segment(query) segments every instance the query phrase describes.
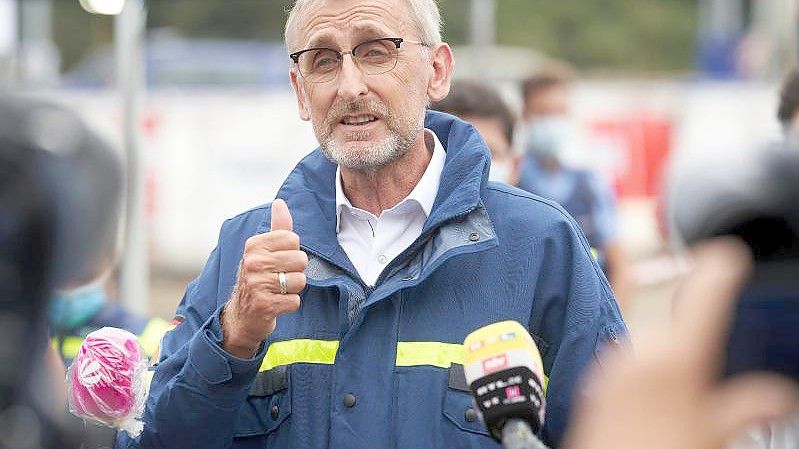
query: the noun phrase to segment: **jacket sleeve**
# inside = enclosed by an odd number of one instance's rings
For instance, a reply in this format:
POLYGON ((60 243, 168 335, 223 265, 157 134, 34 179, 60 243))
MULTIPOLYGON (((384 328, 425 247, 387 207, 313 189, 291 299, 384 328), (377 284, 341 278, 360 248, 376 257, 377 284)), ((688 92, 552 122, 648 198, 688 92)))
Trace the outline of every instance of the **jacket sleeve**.
POLYGON ((604 346, 622 344, 626 341, 627 330, 612 292, 604 275, 591 254, 588 243, 576 223, 564 213, 564 219, 553 224, 542 243, 542 271, 536 289, 536 296, 530 328, 545 341, 546 349, 542 350, 545 372, 549 378, 544 431, 544 439, 552 447, 558 447, 566 429, 574 401, 585 389, 580 381, 589 365, 599 361, 599 354, 604 346))
POLYGON ((226 353, 221 347, 222 335, 219 314, 232 289, 239 258, 221 256, 222 238, 220 244, 212 253, 201 275, 191 283, 177 309, 178 319, 184 319, 176 328, 165 335, 162 341, 161 354, 155 368, 144 415, 144 431, 135 440, 122 431, 117 433, 116 448, 171 449, 211 447, 219 449, 229 448, 232 444, 237 413, 246 400, 249 388, 258 371, 266 349, 264 344, 253 359, 240 359, 226 353))

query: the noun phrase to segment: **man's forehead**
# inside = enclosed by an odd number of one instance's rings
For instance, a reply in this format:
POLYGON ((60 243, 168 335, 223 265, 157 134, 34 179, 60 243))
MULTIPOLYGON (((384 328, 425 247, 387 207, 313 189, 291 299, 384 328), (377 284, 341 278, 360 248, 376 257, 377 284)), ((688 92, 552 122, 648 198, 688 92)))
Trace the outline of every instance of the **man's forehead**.
POLYGON ((299 34, 299 42, 311 45, 333 43, 345 36, 356 37, 383 37, 404 34, 408 27, 406 10, 407 6, 405 0, 375 0, 361 1, 339 0, 323 0, 315 3, 300 19, 299 34))

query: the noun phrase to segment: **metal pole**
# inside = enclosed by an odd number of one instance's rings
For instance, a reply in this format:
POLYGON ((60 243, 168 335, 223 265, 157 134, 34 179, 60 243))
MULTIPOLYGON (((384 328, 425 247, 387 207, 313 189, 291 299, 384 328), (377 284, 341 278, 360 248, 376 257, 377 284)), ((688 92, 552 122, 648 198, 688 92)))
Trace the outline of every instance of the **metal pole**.
POLYGON ((495 27, 496 17, 496 0, 472 0, 471 5, 471 25, 470 32, 471 42, 474 47, 484 49, 492 47, 495 43, 496 37, 495 27))
POLYGON ((139 127, 142 107, 142 98, 145 77, 143 40, 146 24, 143 0, 127 0, 123 12, 115 17, 115 44, 118 87, 122 98, 124 125, 124 144, 127 174, 124 229, 124 250, 121 264, 119 286, 120 302, 132 311, 146 315, 149 305, 149 265, 144 192, 144 163, 141 151, 139 127))
POLYGON ((18 23, 19 17, 17 0, 0 0, 0 88, 5 87, 9 89, 15 87, 17 76, 16 62, 17 60, 19 36, 18 35, 18 23))
POLYGON ((60 58, 57 46, 52 42, 52 29, 53 17, 51 0, 24 0, 19 3, 20 13, 20 50, 17 63, 19 72, 20 84, 35 88, 51 87, 57 83, 59 75, 60 58))

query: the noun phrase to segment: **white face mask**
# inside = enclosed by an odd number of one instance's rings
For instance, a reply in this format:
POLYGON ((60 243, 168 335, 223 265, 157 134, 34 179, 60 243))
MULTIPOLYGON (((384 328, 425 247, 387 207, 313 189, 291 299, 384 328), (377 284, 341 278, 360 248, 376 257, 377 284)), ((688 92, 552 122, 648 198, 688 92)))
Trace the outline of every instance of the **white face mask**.
POLYGON ((574 128, 570 120, 565 117, 557 116, 553 117, 538 119, 531 123, 527 123, 525 127, 524 138, 524 148, 526 153, 530 154, 551 156, 557 158, 563 154, 567 147, 572 142, 575 133, 574 128))
POLYGON ((492 161, 490 165, 489 178, 488 176, 489 181, 500 182, 505 183, 509 183, 511 172, 509 164, 500 162, 496 162, 492 161))

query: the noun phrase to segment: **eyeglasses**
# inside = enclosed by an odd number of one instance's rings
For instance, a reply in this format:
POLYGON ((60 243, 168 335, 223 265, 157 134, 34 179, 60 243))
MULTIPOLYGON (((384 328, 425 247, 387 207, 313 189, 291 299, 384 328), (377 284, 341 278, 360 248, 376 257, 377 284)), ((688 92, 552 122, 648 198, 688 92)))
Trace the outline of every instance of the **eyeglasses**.
POLYGON ((363 72, 369 75, 379 75, 390 71, 396 67, 400 47, 402 43, 425 45, 423 42, 409 41, 402 38, 380 38, 363 42, 353 47, 351 51, 344 52, 328 48, 318 47, 302 50, 289 55, 296 65, 300 73, 305 80, 312 83, 319 83, 331 81, 336 77, 340 70, 344 54, 350 54, 355 64, 363 72))

